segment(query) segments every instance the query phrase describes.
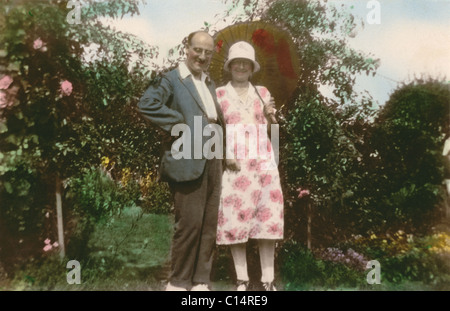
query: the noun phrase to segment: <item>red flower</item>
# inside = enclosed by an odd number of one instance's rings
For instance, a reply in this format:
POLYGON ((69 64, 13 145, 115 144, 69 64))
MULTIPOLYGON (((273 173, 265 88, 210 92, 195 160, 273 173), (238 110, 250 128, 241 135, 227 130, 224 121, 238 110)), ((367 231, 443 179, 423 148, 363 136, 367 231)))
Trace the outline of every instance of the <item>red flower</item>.
POLYGON ((224 43, 223 40, 219 40, 216 45, 216 49, 215 47, 217 53, 220 53, 222 49, 223 43, 224 43))
POLYGON ((302 198, 306 196, 310 195, 310 191, 306 189, 304 190, 300 188, 297 189, 297 190, 299 193, 298 198, 302 198))

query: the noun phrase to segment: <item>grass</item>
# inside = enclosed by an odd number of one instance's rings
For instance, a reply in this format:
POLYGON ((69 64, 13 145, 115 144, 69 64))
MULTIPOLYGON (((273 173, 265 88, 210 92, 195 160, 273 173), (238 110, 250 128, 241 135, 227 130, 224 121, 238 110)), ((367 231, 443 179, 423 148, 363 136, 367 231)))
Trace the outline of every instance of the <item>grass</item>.
POLYGON ((68 284, 66 280, 67 273, 71 270, 66 268, 66 263, 77 258, 68 258, 61 261, 55 254, 43 261, 33 261, 26 265, 4 289, 11 290, 161 290, 167 277, 170 242, 172 234, 172 218, 166 215, 142 214, 138 208, 124 210, 120 216, 114 218, 112 222, 99 224, 93 233, 88 245, 91 250, 89 260, 80 260, 81 274, 81 284, 68 284))
MULTIPOLYGON (((56 253, 44 258, 44 260, 32 260, 17 273, 12 280, 0 285, 0 290, 22 290, 103 291, 159 291, 164 289, 169 271, 169 260, 170 246, 173 230, 173 219, 171 215, 144 214, 139 208, 124 209, 120 216, 113 218, 110 222, 98 224, 89 241, 90 257, 86 260, 79 260, 81 265, 81 284, 69 285, 66 280, 69 271, 66 267, 67 262, 76 258, 67 258, 60 260, 56 253)), ((298 258, 292 262, 293 270, 288 274, 307 273, 312 275, 311 283, 302 277, 295 286, 286 287, 279 272, 277 273, 278 289, 282 290, 323 291, 329 290, 346 291, 368 290, 373 291, 393 291, 436 290, 433 285, 420 282, 404 281, 398 284, 390 283, 382 279, 381 284, 365 285, 365 273, 361 274, 362 282, 358 276, 358 285, 353 286, 339 282, 339 275, 345 272, 341 269, 329 271, 335 272, 336 281, 333 286, 327 286, 328 279, 317 282, 317 275, 310 269, 318 263, 312 258, 298 258), (298 270, 300 262, 306 270, 298 270)), ((233 290, 233 265, 229 250, 225 247, 218 247, 213 265, 213 290, 233 290)), ((257 253, 250 251, 249 268, 259 269, 257 253)), ((282 264, 280 256, 277 257, 277 264, 282 264)))

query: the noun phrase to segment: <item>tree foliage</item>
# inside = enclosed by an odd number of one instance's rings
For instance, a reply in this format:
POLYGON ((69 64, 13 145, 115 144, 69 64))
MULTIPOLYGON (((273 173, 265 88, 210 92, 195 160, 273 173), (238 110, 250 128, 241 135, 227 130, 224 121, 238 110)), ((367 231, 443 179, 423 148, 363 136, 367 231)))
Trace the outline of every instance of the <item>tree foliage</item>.
POLYGON ((379 211, 383 211, 386 218, 391 220, 391 225, 402 226, 411 230, 427 229, 433 225, 439 213, 436 208, 442 200, 444 189, 442 185, 444 177, 445 159, 442 155, 443 146, 449 132, 449 117, 450 89, 447 83, 437 80, 430 79, 426 80, 418 80, 399 86, 393 93, 379 114, 373 131, 372 146, 379 156, 375 165, 377 174, 376 186, 379 196, 376 206, 379 211))
POLYGON ((118 32, 103 25, 98 18, 105 16, 114 17, 138 14, 138 1, 124 0, 111 2, 83 1, 80 24, 68 22, 67 17, 73 8, 66 8, 67 1, 48 0, 39 2, 29 1, 7 1, 0 4, 0 76, 2 80, 0 120, 0 215, 9 225, 10 233, 16 243, 26 234, 33 233, 33 239, 42 232, 46 212, 52 213, 56 178, 65 179, 75 176, 85 169, 98 166, 103 155, 115 160, 119 173, 124 166, 132 168, 133 172, 140 173, 155 169, 157 159, 158 143, 153 131, 146 126, 135 110, 136 101, 151 79, 151 60, 159 51, 131 35, 118 32))

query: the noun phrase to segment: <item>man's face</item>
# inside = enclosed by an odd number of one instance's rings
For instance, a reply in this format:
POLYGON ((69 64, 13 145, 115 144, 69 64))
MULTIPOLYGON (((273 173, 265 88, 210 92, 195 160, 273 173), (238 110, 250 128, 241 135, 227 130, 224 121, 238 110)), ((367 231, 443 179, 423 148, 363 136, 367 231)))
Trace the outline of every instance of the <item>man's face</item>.
POLYGON ((191 41, 191 44, 186 47, 186 64, 189 69, 194 76, 198 78, 200 77, 202 72, 207 70, 211 60, 213 52, 214 45, 214 41, 212 37, 206 33, 199 33, 195 34, 191 41))

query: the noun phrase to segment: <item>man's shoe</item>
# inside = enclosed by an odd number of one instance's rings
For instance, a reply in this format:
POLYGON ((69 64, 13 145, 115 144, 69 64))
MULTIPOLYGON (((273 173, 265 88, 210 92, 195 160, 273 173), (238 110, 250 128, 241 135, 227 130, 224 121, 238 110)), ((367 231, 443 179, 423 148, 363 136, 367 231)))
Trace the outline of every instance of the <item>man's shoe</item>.
POLYGON ((175 286, 173 285, 169 282, 166 287, 165 291, 187 291, 187 289, 182 287, 175 286))
POLYGON ((210 291, 209 286, 207 284, 201 283, 199 284, 194 285, 191 289, 191 291, 210 291))

